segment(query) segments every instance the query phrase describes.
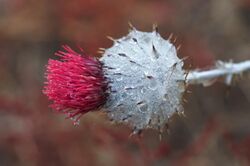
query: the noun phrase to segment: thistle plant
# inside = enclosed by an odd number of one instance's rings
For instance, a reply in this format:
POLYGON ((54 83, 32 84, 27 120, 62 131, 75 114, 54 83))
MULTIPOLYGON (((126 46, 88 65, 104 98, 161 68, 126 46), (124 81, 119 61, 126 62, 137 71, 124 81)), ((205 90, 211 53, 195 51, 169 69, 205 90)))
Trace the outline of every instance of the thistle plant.
POLYGON ((207 71, 198 70, 188 71, 183 68, 184 63, 184 59, 180 59, 177 55, 177 49, 171 42, 171 37, 166 40, 162 38, 158 32, 157 26, 154 26, 152 32, 142 32, 130 25, 131 30, 128 35, 118 39, 108 38, 113 41, 113 46, 107 49, 101 49, 102 57, 98 59, 75 52, 69 46, 63 46, 65 52, 59 50, 56 54, 62 60, 49 60, 47 67, 45 87, 44 92, 53 103, 51 106, 54 110, 65 114, 77 123, 82 115, 88 112, 97 110, 105 112, 112 121, 127 124, 133 128, 133 134, 138 133, 142 130, 148 128, 156 129, 162 131, 168 122, 169 118, 176 112, 183 113, 182 103, 183 95, 189 84, 196 84, 211 85, 217 78, 222 77, 227 85, 231 84, 234 75, 239 74, 250 70, 250 60, 235 64, 231 62, 223 62, 219 61, 207 71))

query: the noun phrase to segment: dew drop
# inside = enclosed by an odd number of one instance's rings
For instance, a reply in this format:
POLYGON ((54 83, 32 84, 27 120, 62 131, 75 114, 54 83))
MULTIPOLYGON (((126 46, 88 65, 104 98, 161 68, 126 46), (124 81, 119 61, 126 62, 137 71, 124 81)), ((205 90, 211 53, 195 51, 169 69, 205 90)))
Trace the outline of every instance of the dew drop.
POLYGON ((142 87, 141 90, 142 95, 143 94, 146 93, 146 88, 142 87))
POLYGON ((122 81, 123 79, 123 77, 119 76, 117 78, 116 76, 116 81, 122 81))
POLYGON ((169 96, 168 94, 164 94, 163 100, 166 101, 170 101, 169 96))
POLYGON ((141 103, 143 104, 139 104, 138 107, 140 112, 145 113, 148 111, 148 105, 145 103, 141 103))
POLYGON ((157 88, 157 83, 156 79, 151 79, 149 85, 149 89, 154 90, 158 89, 157 88))

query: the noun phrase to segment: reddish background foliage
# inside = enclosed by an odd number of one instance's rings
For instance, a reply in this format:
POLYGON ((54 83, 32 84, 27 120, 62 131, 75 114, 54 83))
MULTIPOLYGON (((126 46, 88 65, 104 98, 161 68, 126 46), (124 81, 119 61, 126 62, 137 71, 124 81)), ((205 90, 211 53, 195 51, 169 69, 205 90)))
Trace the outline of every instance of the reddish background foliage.
POLYGON ((0 158, 0 165, 40 166, 69 165, 185 165, 250 165, 250 149, 250 120, 250 89, 249 78, 246 76, 234 86, 229 88, 222 84, 218 83, 211 87, 205 88, 198 86, 191 87, 192 93, 185 96, 188 101, 185 105, 185 117, 176 115, 173 116, 169 125, 169 132, 165 131, 161 142, 156 131, 145 131, 142 136, 129 138, 130 129, 123 125, 115 125, 110 123, 102 112, 90 113, 82 117, 80 126, 73 126, 71 120, 65 120, 63 116, 53 113, 48 107, 49 103, 46 97, 42 94, 45 66, 49 58, 55 58, 54 53, 63 44, 68 44, 76 48, 80 45, 89 55, 100 56, 96 52, 99 47, 110 47, 112 43, 104 36, 109 35, 117 38, 126 34, 128 29, 127 22, 132 22, 139 30, 150 31, 153 23, 158 23, 161 35, 167 38, 172 32, 177 39, 176 45, 182 44, 179 54, 181 58, 188 56, 187 66, 205 68, 209 67, 216 59, 241 61, 250 57, 250 4, 248 0, 190 0, 186 1, 176 0, 118 0, 70 0, 53 0, 2 0, 0 4, 0 158))

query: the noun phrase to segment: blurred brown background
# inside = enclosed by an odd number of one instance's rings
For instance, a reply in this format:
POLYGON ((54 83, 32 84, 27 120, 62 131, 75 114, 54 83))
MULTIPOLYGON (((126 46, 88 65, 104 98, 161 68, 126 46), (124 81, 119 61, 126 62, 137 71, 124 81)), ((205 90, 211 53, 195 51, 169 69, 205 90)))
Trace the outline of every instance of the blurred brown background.
POLYGON ((136 137, 129 138, 130 129, 123 125, 112 125, 102 113, 91 113, 81 118, 81 126, 73 126, 71 120, 65 120, 63 115, 56 114, 49 109, 47 98, 42 94, 45 66, 49 58, 54 58, 53 53, 60 48, 61 44, 68 44, 74 47, 80 46, 88 53, 94 56, 100 56, 96 52, 99 47, 110 47, 112 43, 104 37, 108 35, 118 38, 127 34, 128 27, 127 22, 131 21, 139 30, 150 31, 153 23, 158 23, 161 35, 166 38, 173 32, 177 38, 177 45, 181 44, 180 57, 189 56, 187 66, 206 68, 213 64, 216 59, 240 61, 250 59, 250 0, 69 0, 0 0, 0 166, 62 166, 105 165, 109 166, 122 165, 196 165, 200 166, 223 165, 231 166, 250 165, 250 79, 247 75, 230 88, 219 82, 211 87, 205 88, 198 86, 189 87, 192 93, 185 96, 188 101, 185 105, 185 117, 174 115, 169 125, 169 135, 165 131, 161 142, 156 131, 144 131, 142 138, 136 137))

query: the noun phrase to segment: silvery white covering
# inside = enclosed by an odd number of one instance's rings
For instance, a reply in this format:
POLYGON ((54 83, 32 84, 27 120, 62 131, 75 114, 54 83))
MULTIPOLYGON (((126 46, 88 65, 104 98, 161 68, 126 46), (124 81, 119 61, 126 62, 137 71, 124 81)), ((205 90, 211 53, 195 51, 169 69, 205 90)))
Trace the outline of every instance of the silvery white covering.
POLYGON ((134 28, 128 35, 119 39, 115 40, 113 46, 105 50, 103 57, 99 60, 104 64, 104 69, 105 75, 110 82, 110 94, 107 102, 105 106, 105 110, 110 118, 111 119, 117 122, 127 123, 134 128, 135 133, 145 128, 163 129, 169 118, 175 112, 180 110, 181 108, 182 95, 184 91, 184 82, 179 80, 184 80, 183 61, 177 57, 176 49, 174 45, 161 37, 157 31, 149 32, 143 32, 139 31, 134 28))

